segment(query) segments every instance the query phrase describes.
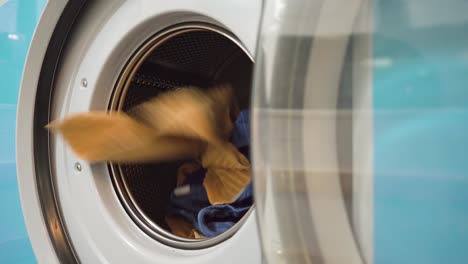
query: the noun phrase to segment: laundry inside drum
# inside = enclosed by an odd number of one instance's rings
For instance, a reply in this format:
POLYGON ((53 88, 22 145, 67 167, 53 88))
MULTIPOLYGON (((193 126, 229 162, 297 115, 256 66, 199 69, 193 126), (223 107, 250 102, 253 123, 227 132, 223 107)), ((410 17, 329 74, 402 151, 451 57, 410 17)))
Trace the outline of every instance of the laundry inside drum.
MULTIPOLYGON (((129 111, 134 106, 184 86, 194 86, 207 89, 220 84, 228 84, 232 87, 233 97, 245 118, 249 114, 253 61, 249 55, 236 40, 227 33, 210 27, 193 27, 189 26, 161 34, 151 39, 146 46, 147 51, 142 51, 123 71, 122 76, 128 75, 119 81, 111 103, 111 110, 129 111)), ((112 178, 121 202, 134 221, 154 238, 178 245, 200 247, 208 246, 222 242, 236 232, 249 213, 252 200, 250 184, 242 194, 243 199, 251 200, 242 204, 242 210, 249 209, 238 221, 231 221, 228 214, 221 224, 215 223, 204 232, 190 221, 190 217, 182 217, 183 221, 194 227, 196 236, 174 234, 174 222, 168 224, 168 216, 174 216, 174 191, 177 187, 177 173, 180 167, 192 161, 188 160, 175 160, 177 161, 137 164, 110 165, 112 178), (199 242, 204 245, 195 246, 199 242)), ((248 159, 249 147, 244 145, 238 149, 248 159)), ((190 205, 197 210, 198 201, 183 201, 184 206, 190 205)), ((188 188, 178 188, 179 192, 186 192, 188 188)), ((222 210, 213 214, 223 215, 222 210)), ((237 211, 239 205, 233 205, 237 211)), ((192 212, 192 216, 197 214, 192 212)))

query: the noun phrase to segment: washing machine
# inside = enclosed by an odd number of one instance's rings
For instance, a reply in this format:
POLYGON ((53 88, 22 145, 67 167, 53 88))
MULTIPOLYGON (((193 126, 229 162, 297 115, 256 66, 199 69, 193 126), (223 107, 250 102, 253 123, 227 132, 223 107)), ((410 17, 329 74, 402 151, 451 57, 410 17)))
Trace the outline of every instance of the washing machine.
POLYGON ((466 150, 468 143, 468 74, 468 6, 465 0, 438 1, 434 0, 265 0, 172 0, 117 0, 113 1, 59 0, 25 2, 0 0, 0 41, 0 66, 8 86, 0 91, 0 132, 6 136, 0 149, 0 168, 9 168, 2 184, 13 202, 0 202, 1 209, 15 214, 0 225, 5 247, 0 242, 0 262, 79 263, 376 263, 467 263, 468 255, 464 245, 468 244, 468 184, 466 150), (174 164, 90 164, 77 157, 60 138, 49 133, 44 126, 52 120, 61 119, 78 112, 101 111, 126 111, 136 104, 183 85, 207 86, 217 82, 231 83, 242 107, 251 111, 251 153, 255 204, 243 218, 225 233, 209 239, 188 239, 171 234, 164 222, 164 208, 173 185, 174 164), (2 26, 2 20, 15 12, 21 14, 2 26), (24 241, 15 247, 10 243, 19 237, 24 241), (22 81, 12 79, 22 70, 22 81), (33 257, 22 259, 13 251, 33 257))

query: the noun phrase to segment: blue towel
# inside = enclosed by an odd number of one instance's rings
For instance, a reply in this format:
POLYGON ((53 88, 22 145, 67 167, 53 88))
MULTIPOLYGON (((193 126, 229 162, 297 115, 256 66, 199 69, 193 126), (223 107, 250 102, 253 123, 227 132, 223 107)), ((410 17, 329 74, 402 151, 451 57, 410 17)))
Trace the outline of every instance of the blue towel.
POLYGON ((249 146, 250 142, 250 130, 249 121, 250 123, 249 116, 249 111, 241 111, 234 124, 232 132, 232 136, 231 140, 232 144, 238 148, 249 146))
POLYGON ((231 204, 211 205, 208 201, 207 195, 203 185, 192 184, 187 186, 191 186, 188 194, 178 196, 172 193, 171 198, 171 207, 170 214, 175 214, 183 217, 191 222, 198 231, 206 237, 213 237, 221 234, 236 224, 247 212, 253 203, 252 198, 252 183, 250 183, 236 201, 231 204))
MULTIPOLYGON (((250 183, 236 201, 232 204, 212 205, 209 203, 207 195, 202 183, 207 169, 202 168, 187 176, 182 186, 173 191, 170 198, 171 203, 169 210, 169 214, 173 214, 181 216, 192 222, 195 228, 206 237, 213 237, 223 233, 236 224, 245 214, 249 209, 253 203, 252 194, 252 183, 250 183)), ((234 124, 231 141, 241 152, 248 157, 249 146, 250 142, 249 133, 249 111, 242 111, 239 115, 234 124)))
POLYGON ((221 234, 226 231, 237 223, 248 211, 252 204, 252 183, 249 184, 244 191, 237 200, 233 204, 211 205, 207 207, 201 209, 198 213, 198 219, 197 228, 200 232, 202 234, 207 237, 213 237, 221 234))

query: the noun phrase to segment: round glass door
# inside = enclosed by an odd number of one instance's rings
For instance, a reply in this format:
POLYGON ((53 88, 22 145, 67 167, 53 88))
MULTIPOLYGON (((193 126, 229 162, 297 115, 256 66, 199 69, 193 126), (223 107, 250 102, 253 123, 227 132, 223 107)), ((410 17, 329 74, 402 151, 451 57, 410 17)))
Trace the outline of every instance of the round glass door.
POLYGON ((350 0, 266 0, 258 48, 254 82, 252 152, 254 168, 257 211, 265 258, 270 263, 468 263, 468 108, 468 2, 461 0, 350 0))

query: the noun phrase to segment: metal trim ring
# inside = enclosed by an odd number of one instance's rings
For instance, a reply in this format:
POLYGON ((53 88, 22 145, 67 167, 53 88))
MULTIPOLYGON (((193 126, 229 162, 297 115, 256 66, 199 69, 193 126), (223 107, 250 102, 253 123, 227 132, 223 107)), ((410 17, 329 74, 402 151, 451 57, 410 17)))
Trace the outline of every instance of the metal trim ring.
MULTIPOLYGON (((254 209, 254 204, 243 218, 230 229, 222 234, 216 237, 204 239, 188 239, 177 236, 167 231, 160 227, 149 218, 138 205, 131 193, 128 185, 122 176, 122 168, 117 164, 108 164, 111 177, 118 197, 126 211, 135 223, 147 234, 153 238, 169 246, 185 249, 200 249, 210 247, 219 244, 232 236, 243 224, 254 209)), ((231 41, 241 49, 246 56, 254 63, 254 59, 240 41, 229 32, 217 26, 206 23, 183 23, 166 29, 154 35, 138 48, 123 69, 116 83, 113 93, 109 102, 108 110, 121 110, 132 79, 136 74, 138 69, 148 56, 164 42, 178 35, 195 31, 209 31, 214 32, 223 36, 231 41)))

